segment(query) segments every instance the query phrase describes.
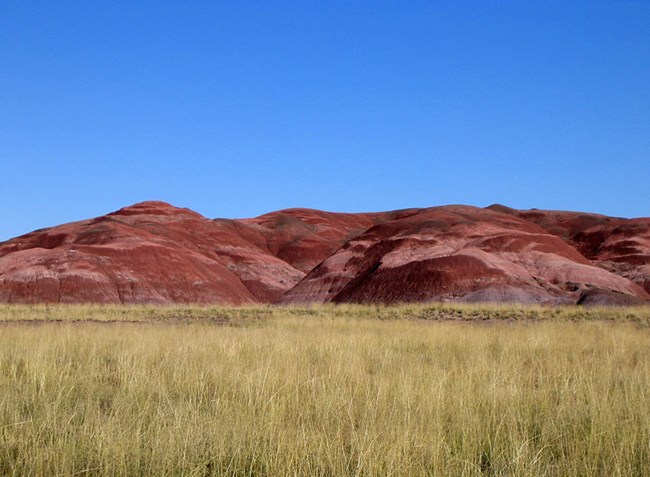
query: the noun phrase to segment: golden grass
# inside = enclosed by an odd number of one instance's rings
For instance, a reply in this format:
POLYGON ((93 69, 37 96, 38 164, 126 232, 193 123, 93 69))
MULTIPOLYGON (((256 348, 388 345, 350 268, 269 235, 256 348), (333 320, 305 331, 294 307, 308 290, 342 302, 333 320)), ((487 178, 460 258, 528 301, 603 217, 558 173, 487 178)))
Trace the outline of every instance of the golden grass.
POLYGON ((423 305, 402 307, 227 308, 85 307, 0 307, 0 401, 0 475, 247 475, 508 476, 645 476, 650 468, 650 333, 647 310, 587 310, 423 305), (487 326, 407 318, 445 318, 482 320, 506 317, 511 322, 487 326), (55 324, 31 326, 33 320, 63 320, 55 324), (84 319, 113 323, 68 323, 84 319))
POLYGON ((430 303, 393 306, 375 305, 331 304, 307 306, 286 306, 258 305, 241 307, 186 305, 163 306, 147 305, 44 305, 12 305, 0 304, 0 322, 95 322, 186 323, 208 322, 212 323, 249 324, 260 320, 281 319, 286 317, 325 318, 340 317, 354 319, 390 320, 411 319, 439 321, 474 321, 495 320, 518 321, 579 321, 590 320, 632 322, 650 328, 650 306, 632 308, 565 306, 561 307, 518 305, 443 303, 430 303))

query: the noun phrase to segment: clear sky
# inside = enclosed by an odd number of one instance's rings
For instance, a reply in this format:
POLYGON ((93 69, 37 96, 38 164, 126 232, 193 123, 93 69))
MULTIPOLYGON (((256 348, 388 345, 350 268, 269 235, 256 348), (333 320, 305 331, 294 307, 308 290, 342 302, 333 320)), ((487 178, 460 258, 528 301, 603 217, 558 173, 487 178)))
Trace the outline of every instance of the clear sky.
POLYGON ((512 206, 594 211, 618 216, 649 216, 650 208, 650 0, 329 1, 55 1, 3 0, 0 4, 0 240, 46 226, 96 216, 142 200, 162 200, 193 209, 209 217, 247 217, 286 207, 309 207, 337 211, 370 211, 460 203, 482 206, 497 202, 512 206))

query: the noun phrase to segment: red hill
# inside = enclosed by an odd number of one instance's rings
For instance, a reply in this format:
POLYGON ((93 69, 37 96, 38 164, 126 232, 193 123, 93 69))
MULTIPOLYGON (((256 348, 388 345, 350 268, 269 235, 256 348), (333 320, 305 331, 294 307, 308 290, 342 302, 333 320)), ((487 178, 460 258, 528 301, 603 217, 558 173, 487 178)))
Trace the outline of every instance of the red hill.
POLYGON ((161 202, 143 202, 97 218, 43 229, 0 243, 0 302, 16 303, 75 302, 121 303, 247 303, 346 302, 387 303, 435 300, 481 301, 508 301, 524 303, 554 303, 635 304, 650 299, 650 219, 625 219, 571 212, 541 211, 520 211, 497 205, 484 209, 465 206, 450 206, 377 213, 342 214, 306 209, 287 209, 251 219, 207 219, 199 214, 161 202))
POLYGON ((230 222, 211 221, 190 210, 176 208, 162 202, 145 202, 93 219, 59 226, 34 232, 0 244, 0 302, 41 302, 168 303, 187 302, 236 304, 275 301, 304 275, 255 243, 247 234, 246 227, 233 226, 230 222))
POLYGON ((576 303, 586 291, 600 289, 635 298, 644 299, 649 297, 642 288, 629 280, 594 264, 566 241, 532 222, 511 214, 465 206, 446 206, 415 211, 410 215, 375 226, 351 240, 312 271, 282 298, 285 303, 320 301, 382 303, 435 300, 488 301, 530 303, 576 303))

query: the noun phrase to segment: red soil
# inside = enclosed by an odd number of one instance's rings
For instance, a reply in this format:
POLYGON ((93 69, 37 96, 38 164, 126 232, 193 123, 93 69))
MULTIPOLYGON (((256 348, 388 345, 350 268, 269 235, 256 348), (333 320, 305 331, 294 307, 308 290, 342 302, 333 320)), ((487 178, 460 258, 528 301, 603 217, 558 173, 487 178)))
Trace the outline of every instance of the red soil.
POLYGON ((420 210, 409 216, 373 227, 346 244, 317 267, 283 297, 285 303, 320 301, 386 303, 435 300, 486 301, 506 301, 536 303, 576 303, 585 289, 596 287, 646 299, 647 292, 627 279, 596 266, 562 238, 551 234, 538 225, 513 214, 464 206, 447 206, 420 210))
POLYGON ((435 300, 484 301, 507 301, 531 303, 635 302, 650 299, 650 219, 620 219, 591 214, 548 211, 519 211, 498 205, 485 209, 463 206, 451 206, 377 213, 343 214, 306 209, 291 209, 274 212, 252 219, 208 219, 194 212, 159 202, 143 202, 97 218, 40 230, 0 243, 0 302, 19 303, 61 302, 140 303, 228 303, 362 302, 383 303, 435 300))

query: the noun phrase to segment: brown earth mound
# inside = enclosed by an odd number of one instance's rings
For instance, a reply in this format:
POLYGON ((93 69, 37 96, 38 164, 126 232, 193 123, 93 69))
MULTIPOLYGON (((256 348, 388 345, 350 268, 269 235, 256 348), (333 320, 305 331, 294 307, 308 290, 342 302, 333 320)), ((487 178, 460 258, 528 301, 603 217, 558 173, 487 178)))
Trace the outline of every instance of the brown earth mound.
POLYGON ((306 209, 286 209, 251 219, 207 219, 199 214, 161 202, 143 202, 97 218, 35 231, 0 244, 0 302, 19 303, 63 302, 136 303, 266 303, 341 302, 386 303, 435 300, 486 301, 526 303, 629 302, 640 303, 650 298, 650 219, 631 220, 570 212, 540 211, 520 211, 497 205, 484 209, 465 206, 451 206, 376 213, 345 214, 306 209))

